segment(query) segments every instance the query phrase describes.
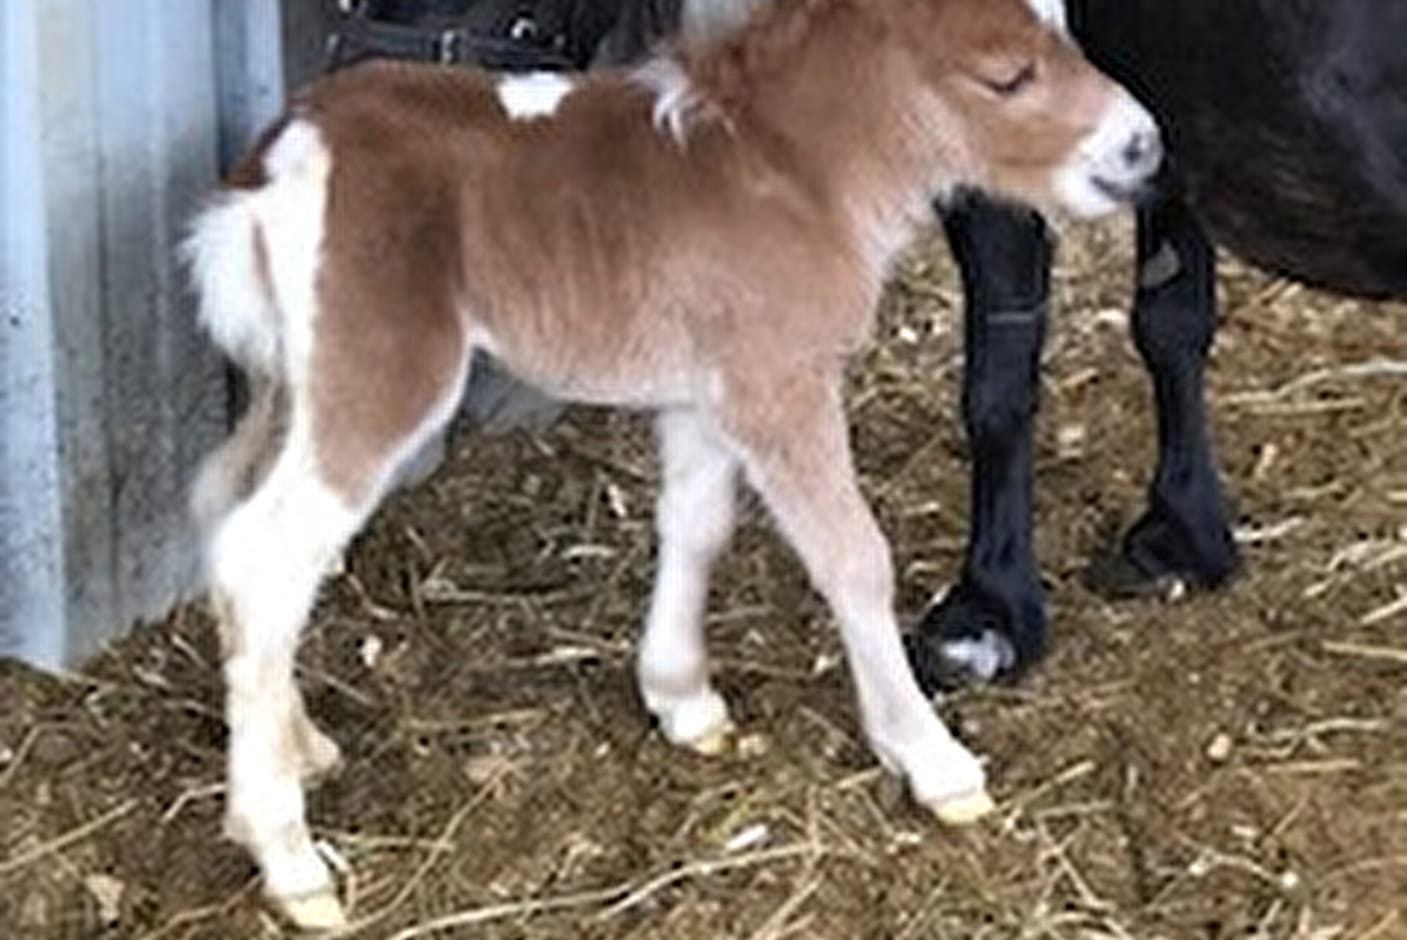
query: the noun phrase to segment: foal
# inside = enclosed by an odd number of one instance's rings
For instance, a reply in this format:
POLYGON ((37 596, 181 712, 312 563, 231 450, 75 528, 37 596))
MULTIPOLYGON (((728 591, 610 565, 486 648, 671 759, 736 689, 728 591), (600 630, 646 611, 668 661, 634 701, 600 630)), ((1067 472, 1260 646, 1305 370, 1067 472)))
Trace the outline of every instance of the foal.
POLYGON ((206 534, 211 594, 223 628, 229 733, 227 831, 256 856, 269 896, 301 926, 333 926, 343 917, 328 872, 312 846, 304 818, 302 779, 334 764, 338 750, 307 718, 291 672, 299 633, 324 572, 374 509, 408 459, 455 412, 472 351, 484 348, 531 382, 568 398, 656 411, 664 477, 658 508, 659 568, 636 670, 642 697, 670 741, 710 752, 730 727, 726 706, 709 682, 702 623, 709 567, 731 533, 735 479, 741 471, 760 493, 839 621, 866 737, 882 764, 905 777, 915 797, 947 822, 969 821, 989 808, 981 765, 937 719, 906 666, 893 610, 889 549, 856 485, 840 397, 844 359, 865 339, 888 267, 935 193, 964 182, 1086 216, 1112 209, 1147 180, 1160 156, 1150 117, 1018 0, 797 0, 764 10, 728 38, 684 46, 635 70, 500 78, 474 71, 380 63, 343 71, 309 88, 237 172, 229 190, 197 220, 189 247, 208 331, 251 374, 255 399, 232 439, 207 462, 193 500, 206 534))

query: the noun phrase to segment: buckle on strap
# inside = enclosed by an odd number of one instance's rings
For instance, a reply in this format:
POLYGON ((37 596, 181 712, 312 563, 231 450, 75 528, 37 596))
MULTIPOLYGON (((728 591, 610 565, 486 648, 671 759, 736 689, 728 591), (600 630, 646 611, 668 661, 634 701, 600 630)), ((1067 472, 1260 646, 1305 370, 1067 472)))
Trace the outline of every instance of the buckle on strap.
POLYGON ((383 57, 449 64, 473 63, 492 69, 519 71, 528 69, 572 70, 576 65, 563 54, 536 42, 526 36, 504 37, 476 33, 467 28, 429 28, 378 20, 366 15, 366 0, 337 0, 341 19, 329 37, 326 48, 326 66, 330 71, 366 57, 383 57))
POLYGON ((463 30, 447 29, 439 34, 437 45, 437 61, 441 64, 454 64, 462 60, 461 56, 465 38, 463 30))

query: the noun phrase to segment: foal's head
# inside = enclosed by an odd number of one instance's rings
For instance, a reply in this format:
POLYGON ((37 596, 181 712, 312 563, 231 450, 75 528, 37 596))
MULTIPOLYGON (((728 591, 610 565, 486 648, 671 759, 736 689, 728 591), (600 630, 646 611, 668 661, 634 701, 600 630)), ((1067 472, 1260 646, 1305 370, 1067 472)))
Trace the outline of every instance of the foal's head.
POLYGON ((1133 198, 1150 179, 1163 157, 1160 137, 1152 117, 1123 89, 1091 66, 1063 33, 1063 24, 1054 22, 1062 5, 1060 0, 903 0, 894 7, 928 99, 929 115, 955 131, 947 137, 945 157, 959 170, 960 179, 1046 207, 1058 207, 1079 216, 1097 215, 1133 198))

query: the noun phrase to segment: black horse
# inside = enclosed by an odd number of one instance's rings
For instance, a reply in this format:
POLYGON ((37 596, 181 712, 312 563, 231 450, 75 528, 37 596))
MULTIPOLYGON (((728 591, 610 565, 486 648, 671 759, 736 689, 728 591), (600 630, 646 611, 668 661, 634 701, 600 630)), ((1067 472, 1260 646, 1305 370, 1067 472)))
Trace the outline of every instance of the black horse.
MULTIPOLYGON (((1089 568, 1090 585, 1112 596, 1160 596, 1223 585, 1239 565, 1209 434, 1204 399, 1204 364, 1217 326, 1213 240, 1261 267, 1315 285, 1371 298, 1407 297, 1407 3, 1362 0, 1068 0, 1070 29, 1094 62, 1141 97, 1163 124, 1172 158, 1157 193, 1138 213, 1138 287, 1131 321, 1133 337, 1150 374, 1157 411, 1158 458, 1145 511, 1112 554, 1089 568)), ((945 227, 963 273, 966 302, 966 365, 962 409, 972 453, 970 538, 960 580, 909 638, 910 657, 929 688, 963 673, 983 679, 1018 674, 1041 656, 1047 643, 1044 597, 1032 549, 1032 425, 1048 295, 1050 239, 1038 216, 973 197, 943 208, 945 227)))

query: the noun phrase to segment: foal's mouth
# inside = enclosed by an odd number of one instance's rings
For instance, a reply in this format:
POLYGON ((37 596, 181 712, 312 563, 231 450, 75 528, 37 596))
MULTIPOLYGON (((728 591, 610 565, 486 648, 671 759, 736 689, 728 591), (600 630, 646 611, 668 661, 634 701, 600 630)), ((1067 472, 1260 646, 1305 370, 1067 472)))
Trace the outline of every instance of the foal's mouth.
POLYGON ((1155 190, 1153 177, 1147 177, 1131 183, 1126 181, 1116 181, 1094 175, 1090 181, 1094 188, 1102 195, 1116 203, 1123 204, 1139 204, 1151 196, 1155 190))

